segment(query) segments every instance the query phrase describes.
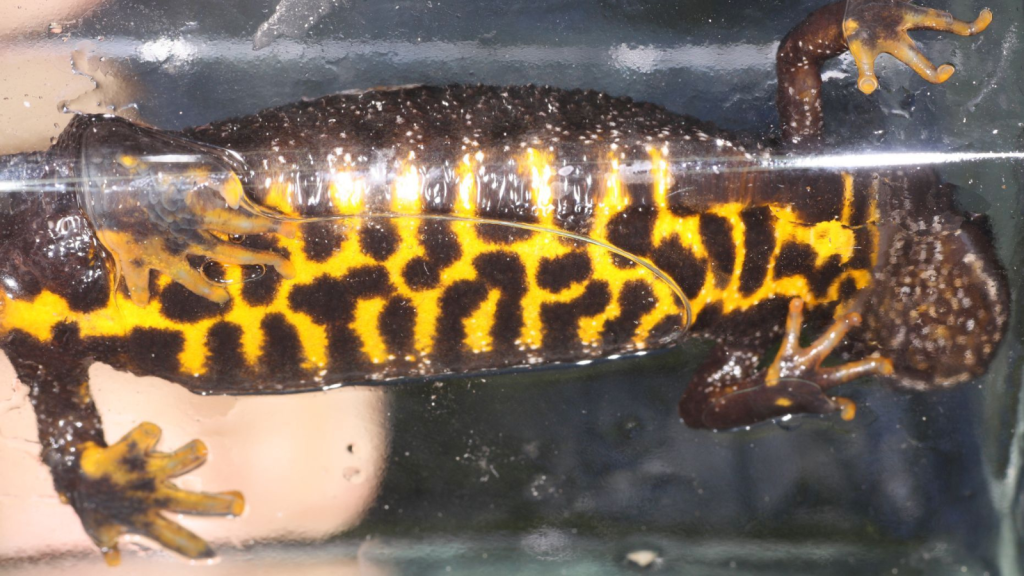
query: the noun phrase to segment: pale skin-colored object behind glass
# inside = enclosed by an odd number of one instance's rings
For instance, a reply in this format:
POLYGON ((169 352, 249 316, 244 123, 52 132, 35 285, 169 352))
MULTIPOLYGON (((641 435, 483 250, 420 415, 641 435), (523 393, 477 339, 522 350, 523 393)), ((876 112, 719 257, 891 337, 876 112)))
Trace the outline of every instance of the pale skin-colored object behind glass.
POLYGON ((103 0, 59 0, 52 2, 23 2, 16 0, 0 0, 0 14, 5 15, 0 24, 0 144, 0 155, 46 149, 69 121, 70 115, 63 111, 64 106, 82 112, 113 112, 130 103, 135 91, 130 81, 118 77, 110 65, 103 65, 91 52, 92 43, 68 32, 72 23, 100 4, 103 0))
MULTIPOLYGON (((246 497, 246 512, 234 519, 176 516, 174 520, 216 542, 243 543, 252 540, 296 539, 315 540, 356 525, 373 501, 383 475, 387 442, 383 395, 376 389, 363 387, 297 395, 236 397, 195 395, 179 386, 153 377, 137 377, 97 364, 90 371, 93 393, 110 437, 115 440, 142 421, 160 421, 163 433, 159 446, 167 450, 201 437, 211 454, 206 464, 175 481, 184 490, 240 490, 246 497)), ((47 468, 39 460, 35 420, 23 386, 17 382, 10 363, 0 359, 0 546, 0 558, 73 550, 93 558, 94 547, 83 531, 72 508, 61 503, 54 492, 47 468)))

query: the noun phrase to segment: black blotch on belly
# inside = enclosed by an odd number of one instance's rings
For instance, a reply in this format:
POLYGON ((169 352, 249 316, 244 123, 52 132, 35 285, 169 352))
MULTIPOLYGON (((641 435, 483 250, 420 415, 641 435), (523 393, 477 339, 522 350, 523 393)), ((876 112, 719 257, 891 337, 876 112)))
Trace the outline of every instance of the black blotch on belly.
POLYGON ((445 267, 457 261, 462 256, 462 250, 458 238, 451 228, 450 222, 433 219, 427 219, 422 222, 419 228, 420 240, 427 258, 441 266, 445 267))
POLYGON ((705 331, 713 327, 723 316, 723 308, 721 302, 714 302, 707 305, 697 314, 690 329, 697 332, 705 331))
MULTIPOLYGON (((674 215, 681 218, 697 215, 701 212, 699 211, 689 204, 678 202, 672 202, 670 199, 669 207, 669 211, 674 215)), ((669 194, 669 199, 673 198, 673 194, 678 190, 674 188, 669 194)))
POLYGON ((682 330, 681 317, 676 314, 670 314, 665 316, 655 324, 648 335, 647 342, 650 345, 657 345, 662 343, 666 339, 677 339, 682 330))
POLYGON ((801 275, 805 277, 814 296, 821 297, 827 294, 829 288, 843 270, 840 257, 836 254, 829 257, 820 267, 816 267, 816 254, 810 246, 796 243, 787 243, 782 246, 776 262, 774 273, 776 278, 782 278, 790 276, 801 275))
POLYGON ((272 251, 286 257, 290 256, 290 252, 286 248, 279 246, 277 237, 271 234, 256 234, 252 235, 246 235, 241 237, 238 244, 243 247, 257 250, 272 251))
POLYGON ((571 356, 571 352, 581 346, 578 332, 580 319, 601 313, 611 303, 611 292, 607 283, 603 280, 589 282, 584 293, 571 301, 562 303, 546 303, 541 306, 541 319, 544 329, 543 344, 545 351, 552 355, 555 360, 571 356))
POLYGON ((527 240, 532 236, 533 231, 526 229, 514 226, 498 224, 477 224, 476 231, 479 238, 484 241, 492 244, 503 245, 508 245, 527 240))
POLYGON ((540 262, 536 276, 537 284, 544 289, 556 293, 563 291, 573 285, 589 278, 592 273, 592 266, 590 258, 586 251, 581 249, 553 258, 543 258, 540 262))
MULTIPOLYGON (((693 327, 693 331, 699 331, 700 335, 714 339, 734 347, 760 351, 777 342, 784 325, 790 297, 762 299, 752 306, 743 310, 735 310, 727 314, 723 313, 721 303, 706 307, 698 316, 693 327)), ((805 319, 805 326, 809 325, 810 319, 826 306, 818 306, 808 310, 805 319)))
POLYGON ((377 261, 381 262, 386 260, 396 252, 400 243, 400 238, 395 227, 394 222, 389 219, 374 218, 365 220, 359 232, 360 248, 364 254, 377 261))
POLYGON ((308 315, 317 323, 327 327, 328 351, 331 366, 348 373, 356 373, 369 362, 362 352, 362 341, 349 325, 353 322, 357 303, 361 299, 389 297, 395 291, 385 267, 378 265, 356 267, 342 278, 322 276, 308 284, 296 286, 289 294, 289 302, 292 309, 308 315))
POLYGON ((678 284, 687 298, 692 299, 699 294, 705 283, 707 261, 697 258, 692 251, 682 245, 681 241, 676 234, 661 243, 655 248, 651 258, 654 265, 664 272, 678 284))
POLYGON ((261 327, 264 337, 260 359, 260 364, 264 372, 275 376, 286 375, 294 375, 301 372, 301 364, 303 360, 303 351, 297 328, 290 323, 282 313, 273 313, 265 316, 261 322, 261 327))
POLYGON ((166 375, 178 373, 180 367, 178 356, 183 349, 184 339, 182 335, 176 331, 152 328, 135 328, 128 334, 127 351, 129 367, 134 372, 150 375, 166 375))
POLYGON ((623 269, 629 269, 634 268, 640 264, 636 260, 613 252, 610 256, 610 260, 616 268, 623 269))
POLYGON ((602 335, 605 345, 615 345, 630 341, 635 335, 641 318, 655 307, 654 292, 648 283, 638 280, 630 280, 624 284, 618 299, 621 312, 617 318, 606 320, 602 335))
POLYGON ((853 230, 854 236, 854 243, 853 254, 848 263, 849 267, 856 269, 869 269, 873 266, 871 261, 874 250, 874 240, 871 229, 866 226, 862 226, 853 230))
POLYGON ((347 324, 352 322, 357 300, 362 298, 383 297, 389 295, 394 289, 390 282, 387 269, 379 265, 369 265, 353 268, 343 277, 339 278, 323 275, 307 284, 294 286, 289 295, 289 304, 293 310, 307 314, 317 323, 322 325, 337 324, 347 324))
POLYGON ((832 255, 821 265, 809 279, 811 289, 815 296, 821 297, 826 295, 829 288, 835 280, 842 272, 841 258, 837 255, 832 255))
MULTIPOLYGON (((70 310, 83 313, 91 312, 103 308, 109 302, 111 290, 107 274, 103 273, 100 278, 89 280, 82 278, 72 279, 69 284, 53 287, 53 292, 67 301, 70 310)), ((83 273, 79 269, 76 273, 83 273)))
MULTIPOLYGON (((62 278, 49 287, 57 295, 65 299, 70 309, 77 312, 88 313, 105 307, 109 301, 111 293, 111 276, 108 272, 105 264, 100 257, 96 255, 85 269, 78 267, 68 267, 69 273, 61 274, 62 278)), ((26 284, 27 288, 33 285, 31 281, 26 284)))
POLYGON ((768 206, 744 209, 740 215, 745 227, 745 256, 740 275, 740 292, 745 296, 752 294, 760 288, 766 278, 769 266, 770 257, 774 253, 776 242, 774 231, 774 218, 768 206))
POLYGON ((394 296, 386 304, 378 320, 378 328, 389 353, 397 357, 401 358, 414 352, 414 331, 417 313, 414 304, 407 298, 400 296, 394 296))
POLYGON ((159 298, 161 305, 161 313, 167 318, 173 321, 185 323, 191 323, 218 316, 230 309, 230 303, 222 305, 192 292, 179 283, 171 282, 161 292, 159 298))
POLYGON ((436 288, 440 280, 440 275, 443 267, 426 258, 417 256, 409 260, 404 267, 402 273, 403 278, 408 286, 413 290, 426 290, 436 288))
MULTIPOLYGON (((213 261, 209 261, 201 265, 201 270, 206 279, 214 282, 223 283, 227 278, 227 268, 221 263, 213 261)), ((245 278, 247 273, 251 273, 253 267, 249 266, 244 266, 240 277, 245 278)))
POLYGON ((209 368, 209 372, 217 382, 232 381, 236 380, 248 370, 242 350, 242 328, 236 324, 224 320, 211 326, 207 333, 206 344, 208 352, 206 364, 209 368))
POLYGON ((854 192, 850 212, 850 220, 848 224, 851 226, 859 226, 867 222, 869 213, 869 193, 871 185, 870 181, 874 175, 857 175, 854 181, 854 192))
POLYGON ((457 237, 452 230, 449 222, 439 220, 427 219, 422 222, 419 228, 420 242, 424 250, 425 256, 418 256, 411 259, 405 266, 402 273, 406 283, 412 290, 424 290, 436 288, 440 280, 441 272, 461 257, 462 251, 457 237))
POLYGON ((51 336, 52 342, 59 344, 67 349, 75 349, 83 344, 78 323, 70 320, 64 320, 54 325, 51 330, 51 336))
POLYGON ((839 300, 846 301, 853 297, 858 290, 856 283, 852 278, 846 278, 841 282, 839 289, 839 300))
POLYGON ((242 285, 241 296, 246 303, 252 306, 265 306, 270 304, 275 298, 282 279, 282 277, 274 267, 267 267, 262 276, 251 280, 246 280, 242 285))
POLYGON ((476 310, 487 297, 488 289, 484 281, 474 280, 462 280, 454 283, 445 290, 440 300, 440 312, 437 322, 437 328, 434 340, 434 355, 447 368, 458 368, 458 363, 462 356, 466 334, 463 321, 476 310))
POLYGON ((809 278, 814 272, 814 266, 817 255, 809 245, 787 242, 781 247, 773 273, 776 278, 783 278, 792 276, 801 275, 809 278))
POLYGON ((653 206, 645 205, 633 205, 614 215, 607 224, 606 237, 611 244, 631 254, 645 257, 650 255, 653 248, 652 238, 657 212, 653 206))
POLYGON ((700 231, 702 242, 706 251, 709 255, 713 264, 717 284, 720 288, 727 285, 735 267, 736 251, 732 236, 732 226, 726 218, 712 214, 701 214, 700 219, 700 231))
POLYGON ((346 238, 342 224, 330 221, 304 223, 301 227, 301 231, 303 242, 303 253, 310 260, 314 262, 325 262, 338 250, 346 238))
POLYGON ((479 255, 474 260, 474 266, 480 279, 487 283, 489 288, 499 290, 500 295, 496 305, 494 322, 490 332, 495 350, 509 350, 520 336, 523 324, 521 302, 526 290, 526 270, 520 259, 515 253, 507 251, 496 251, 479 255))

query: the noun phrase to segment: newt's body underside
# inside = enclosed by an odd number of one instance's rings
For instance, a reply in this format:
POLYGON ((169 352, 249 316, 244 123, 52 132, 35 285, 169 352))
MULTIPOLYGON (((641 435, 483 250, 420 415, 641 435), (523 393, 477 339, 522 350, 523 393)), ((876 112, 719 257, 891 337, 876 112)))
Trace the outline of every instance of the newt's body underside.
MULTIPOLYGON (((131 371, 169 378, 202 392, 243 393, 313 389, 338 384, 584 360, 665 347, 689 333, 756 350, 779 338, 790 298, 799 297, 820 320, 844 313, 893 266, 911 267, 912 279, 885 277, 890 289, 913 288, 923 273, 967 276, 950 261, 926 260, 919 271, 896 255, 880 253, 903 226, 923 226, 953 207, 928 170, 842 172, 767 168, 764 151, 735 142, 714 128, 650 105, 588 92, 532 87, 421 87, 323 98, 187 131, 182 137, 237 152, 254 174, 243 183, 248 200, 272 216, 304 222, 292 233, 237 237, 237 246, 276 252, 294 267, 287 279, 271 266, 225 267, 195 259, 190 263, 225 288, 230 299, 218 303, 145 268, 150 300, 136 305, 126 289, 114 290, 112 260, 91 250, 92 273, 83 281, 60 281, 65 271, 55 267, 34 293, 8 301, 3 327, 18 341, 76 343, 85 354, 131 371)), ((897 363, 909 377, 951 383, 977 372, 993 346, 971 341, 977 361, 937 371, 931 358, 897 363)), ((116 118, 80 117, 63 137, 68 147, 85 133, 105 130, 122 143, 142 129, 116 118)), ((907 346, 878 319, 865 338, 892 356, 907 346)), ((97 245, 90 227, 68 227, 63 244, 97 245)), ((969 345, 952 337, 929 345, 928 355, 949 356, 969 345)), ((172 238, 146 250, 189 252, 172 238)), ((125 257, 120 274, 130 275, 131 257, 125 257)), ((974 303, 995 299, 994 292, 974 297, 974 303)))
MULTIPOLYGON (((240 494, 185 494, 165 481, 202 463, 202 444, 185 446, 158 468, 124 468, 129 458, 150 458, 159 430, 147 423, 108 448, 86 384, 91 361, 179 382, 197 392, 240 394, 309 390, 351 383, 585 361, 669 346, 692 334, 718 343, 680 402, 680 414, 691 427, 728 428, 795 412, 853 414, 850 402, 827 394, 829 388, 863 375, 883 375, 900 386, 921 389, 954 385, 984 372, 1007 326, 1008 298, 1005 278, 985 229, 955 207, 952 193, 928 168, 840 171, 796 168, 788 155, 659 107, 590 91, 534 87, 413 87, 323 97, 175 133, 158 131, 109 116, 77 116, 42 162, 30 169, 9 158, 0 170, 34 170, 36 179, 77 182, 54 194, 7 194, 0 215, 0 343, 33 393, 45 458, 59 491, 76 507, 88 532, 114 561, 117 537, 126 530, 145 534, 190 557, 213 555, 206 543, 159 516, 160 509, 212 514, 238 513, 240 494), (808 349, 798 345, 804 319, 813 330, 831 327, 808 349), (776 361, 762 370, 762 355, 782 338, 776 361), (129 503, 112 511, 94 504, 114 498, 129 503), (847 364, 819 366, 834 349, 847 364)), ((969 35, 984 29, 986 14, 970 25, 900 3, 869 5, 856 0, 822 8, 790 34, 779 49, 779 106, 786 146, 805 154, 820 136, 820 64, 850 47, 861 68, 861 90, 874 90, 873 54, 892 45, 891 33, 868 33, 901 14, 907 27, 932 27, 969 35)), ((938 82, 951 72, 911 58, 914 69, 938 82)))
MULTIPOLYGON (((338 383, 582 360, 672 344, 691 327, 698 335, 731 319, 776 338, 789 297, 801 297, 814 309, 846 302, 871 283, 871 269, 877 258, 880 180, 874 173, 774 172, 758 166, 758 155, 710 128, 658 108, 596 93, 553 89, 451 86, 327 97, 189 131, 184 137, 233 149, 257 174, 245 183, 247 196, 261 206, 290 217, 341 217, 302 224, 294 235, 266 234, 243 238, 239 246, 278 251, 295 267, 291 278, 257 266, 234 269, 207 266, 205 274, 249 279, 224 283, 231 299, 216 303, 164 277, 153 277, 150 301, 139 307, 124 290, 114 292, 107 258, 82 295, 51 290, 10 303, 5 325, 46 343, 56 329, 72 333, 98 358, 137 372, 171 378, 198 390, 241 393, 315 388, 338 383)), ((121 120, 82 117, 83 132, 107 121, 135 130, 121 120)))

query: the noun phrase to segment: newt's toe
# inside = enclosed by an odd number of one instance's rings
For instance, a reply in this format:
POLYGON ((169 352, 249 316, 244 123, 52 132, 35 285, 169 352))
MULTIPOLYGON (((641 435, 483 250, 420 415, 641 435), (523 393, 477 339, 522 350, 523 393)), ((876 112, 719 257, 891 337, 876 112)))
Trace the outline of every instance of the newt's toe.
POLYGON ((208 452, 204 442, 195 440, 170 453, 154 452, 161 433, 159 427, 146 422, 132 430, 116 443, 107 448, 90 442, 82 446, 79 462, 80 475, 77 489, 68 497, 81 518, 86 531, 100 549, 108 564, 115 565, 121 560, 117 542, 121 535, 131 533, 150 538, 168 549, 192 559, 207 559, 215 556, 213 549, 200 537, 161 515, 162 511, 198 515, 239 516, 244 510, 244 497, 237 491, 214 493, 189 491, 178 488, 169 480, 196 469, 205 462, 208 452))
POLYGON ((920 7, 908 3, 890 1, 851 6, 843 22, 843 31, 851 54, 858 68, 858 88, 867 95, 879 88, 874 69, 875 59, 882 53, 890 54, 911 68, 920 76, 933 83, 942 83, 949 79, 956 70, 951 64, 945 64, 935 67, 920 51, 907 32, 913 30, 930 30, 950 32, 963 36, 975 35, 985 30, 992 20, 992 12, 985 8, 973 22, 962 21, 952 17, 948 12, 920 7))
MULTIPOLYGON (((893 373, 893 365, 890 359, 882 357, 871 357, 830 367, 821 367, 822 363, 844 339, 849 330, 859 326, 862 320, 860 314, 853 312, 846 314, 839 318, 816 340, 807 347, 800 346, 799 339, 803 321, 803 300, 795 297, 791 302, 782 346, 766 373, 765 383, 768 388, 779 386, 787 389, 789 394, 800 399, 799 403, 804 411, 820 411, 807 409, 808 405, 826 400, 821 392, 861 377, 872 375, 888 376, 893 373), (814 383, 814 388, 803 387, 803 383, 814 383), (794 387, 793 382, 797 382, 801 385, 794 387)), ((839 409, 844 420, 852 419, 857 411, 852 401, 845 398, 833 397, 827 399, 833 409, 839 409)), ((796 403, 793 399, 783 395, 784 402, 796 403)), ((788 407, 783 404, 777 404, 781 407, 788 407)))

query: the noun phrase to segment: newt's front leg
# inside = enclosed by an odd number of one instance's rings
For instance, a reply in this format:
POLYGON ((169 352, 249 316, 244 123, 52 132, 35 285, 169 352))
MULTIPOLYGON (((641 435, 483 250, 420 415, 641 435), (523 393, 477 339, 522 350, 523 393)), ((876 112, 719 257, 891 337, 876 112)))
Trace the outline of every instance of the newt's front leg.
POLYGON ((162 515, 162 511, 207 515, 240 515, 244 508, 244 502, 239 492, 196 493, 178 489, 168 480, 197 468, 205 461, 207 452, 202 442, 194 441, 171 453, 153 451, 160 435, 159 427, 149 423, 142 423, 113 445, 107 447, 99 416, 90 394, 88 382, 88 362, 69 353, 38 342, 31 338, 16 335, 5 346, 20 379, 31 388, 30 397, 36 414, 43 460, 49 466, 58 495, 76 510, 86 532, 102 552, 108 564, 116 565, 120 559, 117 542, 122 534, 133 533, 155 540, 167 548, 193 559, 213 558, 214 552, 202 539, 162 515))
POLYGON ((788 414, 842 412, 843 419, 853 419, 856 407, 848 399, 826 395, 826 391, 840 384, 868 375, 890 375, 893 371, 892 362, 885 358, 870 358, 837 366, 824 368, 821 364, 841 341, 849 329, 860 324, 860 316, 853 312, 838 320, 819 338, 805 349, 798 344, 803 320, 803 301, 797 297, 791 301, 783 343, 773 363, 765 370, 755 373, 759 355, 751 352, 733 351, 730 355, 721 345, 693 378, 679 405, 680 415, 689 427, 724 429, 752 424, 788 414))

